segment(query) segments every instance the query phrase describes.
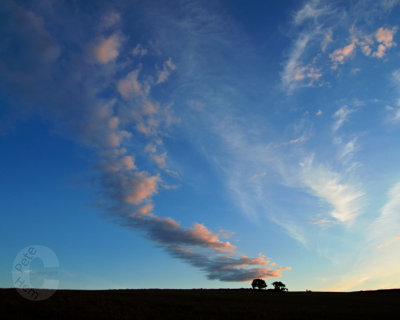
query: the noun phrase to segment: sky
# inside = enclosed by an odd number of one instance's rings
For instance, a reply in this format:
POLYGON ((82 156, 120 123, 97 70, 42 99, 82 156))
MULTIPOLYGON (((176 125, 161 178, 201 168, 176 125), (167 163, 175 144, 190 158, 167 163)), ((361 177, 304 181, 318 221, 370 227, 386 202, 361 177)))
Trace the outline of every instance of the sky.
POLYGON ((290 290, 359 290, 400 287, 400 111, 400 2, 395 0, 361 1, 221 1, 21 1, 3 0, 0 6, 0 241, 0 287, 13 287, 11 273, 14 258, 22 248, 37 244, 52 249, 59 261, 59 288, 73 289, 154 288, 248 288, 253 278, 284 282, 290 290))

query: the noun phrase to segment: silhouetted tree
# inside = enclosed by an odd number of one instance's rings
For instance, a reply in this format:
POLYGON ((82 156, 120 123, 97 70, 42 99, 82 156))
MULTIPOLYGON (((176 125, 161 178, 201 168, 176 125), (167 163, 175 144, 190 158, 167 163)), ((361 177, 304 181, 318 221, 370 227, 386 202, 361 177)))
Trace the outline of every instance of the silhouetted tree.
POLYGON ((252 282, 252 287, 253 289, 257 288, 259 289, 263 289, 267 287, 267 285, 264 280, 260 279, 254 279, 252 282))
POLYGON ((288 290, 285 285, 284 283, 283 285, 283 283, 279 281, 276 281, 271 284, 274 286, 274 290, 277 291, 288 291, 288 290))

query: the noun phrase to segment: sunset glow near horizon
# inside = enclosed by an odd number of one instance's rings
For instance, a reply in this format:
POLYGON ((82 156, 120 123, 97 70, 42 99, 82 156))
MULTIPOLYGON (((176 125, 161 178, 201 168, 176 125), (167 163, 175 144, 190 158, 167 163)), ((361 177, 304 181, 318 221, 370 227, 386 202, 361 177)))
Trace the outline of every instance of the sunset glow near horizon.
POLYGON ((0 287, 13 287, 10 274, 14 256, 27 245, 48 246, 58 256, 60 288, 90 289, 127 288, 248 288, 253 278, 284 282, 290 290, 359 290, 400 287, 400 2, 396 0, 368 1, 286 1, 272 4, 267 1, 33 1, 5 1, 0 4, 0 165, 0 216, 0 287))

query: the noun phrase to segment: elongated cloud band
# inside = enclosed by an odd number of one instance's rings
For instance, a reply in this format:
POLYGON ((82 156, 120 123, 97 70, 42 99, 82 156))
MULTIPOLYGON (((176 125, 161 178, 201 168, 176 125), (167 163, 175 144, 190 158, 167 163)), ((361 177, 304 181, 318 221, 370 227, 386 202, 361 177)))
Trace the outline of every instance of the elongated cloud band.
POLYGON ((98 174, 97 178, 106 207, 117 218, 120 224, 143 233, 149 239, 167 251, 170 255, 202 270, 208 278, 226 281, 246 281, 255 277, 279 277, 285 268, 276 267, 261 256, 256 258, 240 257, 235 246, 228 241, 223 241, 203 224, 195 223, 191 228, 185 228, 172 218, 155 216, 153 198, 160 192, 159 186, 164 180, 163 171, 171 173, 168 169, 165 152, 156 153, 155 147, 148 150, 142 146, 131 146, 130 139, 138 137, 148 145, 162 148, 162 135, 176 119, 169 108, 151 97, 151 91, 154 86, 163 86, 177 67, 171 57, 155 64, 153 70, 144 72, 132 58, 139 59, 147 55, 150 50, 139 44, 128 46, 122 33, 118 31, 110 33, 120 22, 120 15, 116 13, 105 15, 104 21, 100 21, 100 34, 87 45, 87 52, 64 50, 62 63, 58 60, 60 49, 55 39, 45 30, 42 18, 7 0, 4 4, 12 14, 10 19, 16 21, 24 20, 24 26, 38 31, 28 39, 23 35, 10 44, 28 48, 31 42, 48 43, 41 48, 35 47, 35 55, 28 49, 16 57, 5 56, 0 58, 0 71, 6 82, 1 84, 3 90, 7 90, 12 98, 29 101, 29 108, 23 109, 53 121, 57 132, 93 149, 98 156, 97 166, 98 174), (135 159, 149 158, 158 168, 146 167, 135 159), (61 73, 57 84, 47 75, 61 73), (52 91, 52 98, 46 100, 48 89, 52 91), (40 63, 41 69, 35 68, 40 63))

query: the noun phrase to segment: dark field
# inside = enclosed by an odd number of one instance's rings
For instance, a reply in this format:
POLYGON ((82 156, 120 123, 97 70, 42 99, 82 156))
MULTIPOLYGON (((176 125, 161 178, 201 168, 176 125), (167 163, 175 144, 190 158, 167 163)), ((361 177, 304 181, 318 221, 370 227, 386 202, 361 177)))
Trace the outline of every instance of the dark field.
POLYGON ((144 290, 113 290, 95 291, 59 290, 49 299, 42 301, 32 301, 22 298, 15 289, 0 289, 0 319, 7 319, 180 319, 256 319, 260 318, 271 319, 400 319, 400 290, 388 290, 357 292, 350 293, 304 292, 290 292, 284 293, 246 289, 227 289, 165 290, 150 289, 144 290))

